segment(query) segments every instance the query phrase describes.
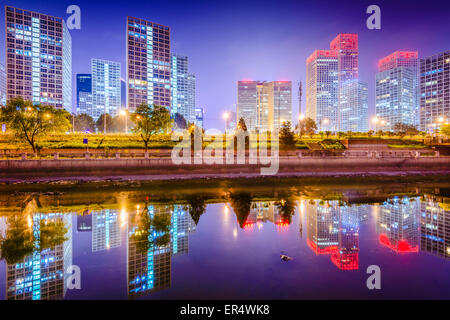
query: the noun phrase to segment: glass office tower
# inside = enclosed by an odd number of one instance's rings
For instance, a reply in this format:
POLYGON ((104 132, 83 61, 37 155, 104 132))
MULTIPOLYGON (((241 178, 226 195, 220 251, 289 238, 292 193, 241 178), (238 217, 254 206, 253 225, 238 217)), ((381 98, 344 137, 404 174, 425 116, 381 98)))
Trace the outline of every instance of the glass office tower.
POLYGON ((22 97, 26 100, 30 100, 35 104, 44 104, 66 109, 67 111, 72 112, 72 59, 71 36, 63 19, 39 13, 7 6, 5 10, 6 16, 6 42, 7 58, 6 62, 7 76, 7 99, 22 97))
POLYGON ((139 18, 127 17, 127 71, 128 107, 132 113, 138 105, 144 104, 165 106, 170 109, 171 103, 171 66, 170 43, 170 27, 150 22, 139 18))
POLYGON ((171 111, 172 115, 178 113, 182 115, 187 122, 191 123, 195 122, 195 75, 188 73, 188 57, 179 55, 173 54, 171 59, 172 83, 172 102, 171 111))
POLYGON ((102 114, 106 113, 112 116, 116 115, 121 107, 121 87, 120 83, 121 67, 120 63, 116 62, 99 59, 91 59, 92 85, 92 100, 93 108, 91 116, 95 119, 98 119, 102 114))
POLYGON ((378 119, 383 120, 386 125, 379 129, 384 130, 392 130, 396 123, 401 123, 416 126, 418 126, 418 68, 418 53, 414 51, 397 51, 379 61, 378 66, 379 71, 376 76, 376 115, 378 119))

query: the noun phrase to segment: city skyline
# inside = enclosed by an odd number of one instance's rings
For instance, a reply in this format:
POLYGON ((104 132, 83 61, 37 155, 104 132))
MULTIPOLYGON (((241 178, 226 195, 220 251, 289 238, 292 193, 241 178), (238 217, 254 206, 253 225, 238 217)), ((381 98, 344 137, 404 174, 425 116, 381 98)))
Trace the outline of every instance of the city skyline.
MULTIPOLYGON (((232 31, 230 36, 224 38, 223 49, 219 54, 218 41, 213 41, 203 32, 214 33, 214 39, 221 37, 225 31, 225 20, 231 13, 234 3, 225 8, 219 17, 214 13, 215 20, 209 17, 195 25, 189 23, 212 7, 216 13, 221 8, 220 4, 211 5, 199 1, 189 4, 180 4, 175 11, 166 10, 163 4, 152 5, 156 9, 145 12, 146 4, 121 5, 120 11, 115 3, 101 8, 107 17, 111 13, 115 19, 126 21, 126 15, 132 15, 169 26, 173 40, 172 52, 180 52, 189 57, 192 71, 196 73, 197 81, 197 104, 205 108, 205 127, 221 128, 223 111, 230 109, 235 102, 236 81, 243 79, 258 79, 291 80, 294 84, 305 79, 304 59, 315 49, 325 46, 329 38, 343 32, 356 32, 360 37, 360 79, 369 83, 369 117, 373 116, 375 111, 375 82, 376 64, 379 59, 397 50, 419 50, 419 58, 436 54, 449 50, 443 34, 433 32, 433 23, 418 26, 423 32, 419 35, 413 35, 413 31, 405 27, 412 15, 417 15, 416 5, 412 4, 408 9, 394 3, 380 3, 383 24, 381 30, 368 30, 365 26, 367 4, 359 2, 344 9, 330 3, 325 10, 313 4, 299 5, 287 0, 283 11, 275 14, 268 10, 264 10, 264 16, 276 18, 277 24, 265 34, 250 38, 250 32, 254 31, 254 27, 242 29, 243 25, 250 27, 256 18, 252 15, 249 19, 230 27, 232 31), (294 13, 288 12, 289 8, 303 8, 308 10, 294 10, 300 19, 305 12, 313 13, 314 21, 307 19, 300 25, 294 18, 294 13), (361 16, 360 22, 353 19, 339 19, 340 23, 330 22, 325 19, 336 12, 348 16, 361 16), (288 27, 283 38, 278 37, 272 40, 276 46, 261 47, 277 30, 288 27), (190 37, 186 34, 202 31, 202 37, 190 37), (188 28, 181 27, 180 16, 185 17, 188 28), (319 26, 318 30, 307 28, 308 23, 319 26), (206 23, 211 25, 211 30, 203 30, 206 23), (218 53, 217 59, 208 59, 211 55, 218 53), (286 55, 286 59, 276 59, 280 54, 286 55), (259 68, 265 64, 266 68, 259 68)), ((80 1, 79 5, 82 12, 82 21, 81 30, 70 30, 73 41, 73 89, 75 95, 75 73, 88 73, 88 62, 93 56, 126 64, 125 43, 125 31, 123 25, 109 25, 102 15, 96 20, 90 10, 97 14, 96 7, 102 5, 80 1)), ((64 5, 57 3, 53 4, 24 1, 15 1, 14 6, 68 19, 64 5)), ((437 19, 446 10, 437 10, 430 7, 418 11, 434 15, 437 19)), ((239 15, 246 13, 251 9, 247 2, 240 7, 239 15)), ((305 94, 303 94, 302 107, 305 112, 305 94)), ((294 107, 293 118, 294 123, 298 114, 294 107)), ((298 105, 297 97, 293 97, 293 104, 298 105)), ((126 78, 124 68, 122 68, 122 78, 126 78)), ((1 28, 0 36, 4 36, 4 28, 1 28)), ((274 3, 267 3, 268 7, 276 6, 274 3)))

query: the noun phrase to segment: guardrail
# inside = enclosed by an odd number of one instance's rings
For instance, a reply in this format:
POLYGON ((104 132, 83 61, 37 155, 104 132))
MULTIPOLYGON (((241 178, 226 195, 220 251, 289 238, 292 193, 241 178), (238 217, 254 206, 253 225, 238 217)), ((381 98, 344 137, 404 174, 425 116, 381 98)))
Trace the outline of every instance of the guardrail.
MULTIPOLYGON (((340 151, 332 150, 304 150, 300 151, 281 152, 280 157, 295 158, 409 158, 432 157, 440 157, 439 151, 424 150, 404 151, 377 151, 369 150, 371 151, 357 150, 353 151, 345 150, 340 151)), ((139 152, 141 153, 118 152, 112 153, 88 152, 76 153, 72 152, 68 153, 58 152, 54 152, 56 153, 37 156, 36 154, 24 153, 15 156, 0 156, 0 160, 52 160, 75 159, 83 159, 87 160, 94 159, 108 159, 112 160, 117 159, 165 159, 170 158, 170 152, 159 153, 139 152)), ((249 157, 249 152, 247 152, 245 157, 249 157)), ((192 154, 191 157, 200 156, 192 154)))

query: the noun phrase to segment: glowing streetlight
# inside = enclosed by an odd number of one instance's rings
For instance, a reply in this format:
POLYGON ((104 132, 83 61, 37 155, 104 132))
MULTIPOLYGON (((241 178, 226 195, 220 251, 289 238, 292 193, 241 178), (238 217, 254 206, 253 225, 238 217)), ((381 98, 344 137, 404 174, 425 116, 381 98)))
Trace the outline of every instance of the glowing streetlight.
POLYGON ((225 132, 224 130, 225 134, 227 130, 227 123, 230 115, 229 112, 227 112, 223 113, 223 116, 222 116, 225 122, 225 132))
POLYGON ((299 117, 299 121, 303 121, 305 119, 305 115, 304 114, 300 114, 299 117))
POLYGON ((128 118, 127 115, 127 111, 126 109, 122 109, 120 112, 120 115, 123 116, 124 116, 125 120, 125 133, 128 133, 127 118, 128 118))

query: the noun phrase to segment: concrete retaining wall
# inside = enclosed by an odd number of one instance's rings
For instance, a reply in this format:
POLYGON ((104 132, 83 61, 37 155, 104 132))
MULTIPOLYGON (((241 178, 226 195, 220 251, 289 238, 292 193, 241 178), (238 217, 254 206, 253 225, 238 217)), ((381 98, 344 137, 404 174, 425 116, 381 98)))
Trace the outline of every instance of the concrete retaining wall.
MULTIPOLYGON (((93 176, 138 175, 214 174, 219 173, 259 173, 261 167, 269 167, 266 165, 256 164, 211 165, 203 164, 175 165, 169 157, 165 159, 74 159, 50 160, 0 160, 0 177, 7 178, 48 177, 93 176)), ((349 158, 317 158, 279 157, 279 173, 309 173, 313 176, 317 172, 323 173, 344 172, 358 173, 373 172, 398 172, 406 173, 410 171, 420 172, 435 171, 450 171, 450 157, 388 158, 353 157, 349 158)))

